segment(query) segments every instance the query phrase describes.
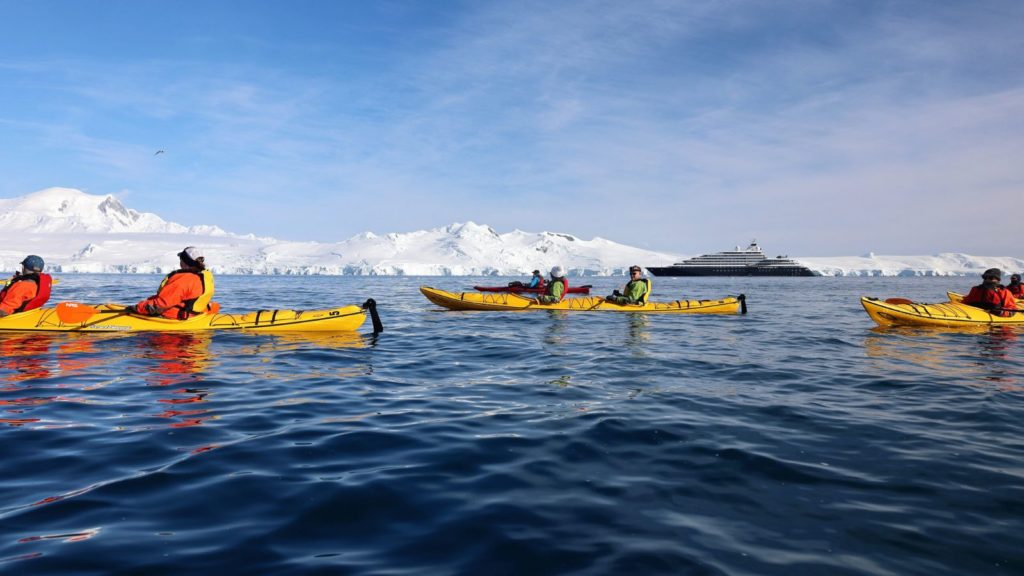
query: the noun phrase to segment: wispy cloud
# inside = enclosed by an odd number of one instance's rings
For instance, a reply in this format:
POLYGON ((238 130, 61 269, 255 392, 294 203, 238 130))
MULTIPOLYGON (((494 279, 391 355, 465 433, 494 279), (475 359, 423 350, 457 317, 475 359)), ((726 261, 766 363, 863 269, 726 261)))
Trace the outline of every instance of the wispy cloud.
MULTIPOLYGON (((955 5, 824 2, 766 3, 753 0, 692 2, 475 3, 406 34, 412 46, 352 45, 326 37, 311 38, 303 53, 323 57, 293 66, 266 60, 231 61, 190 58, 84 59, 0 63, 0 74, 39 97, 36 108, 6 106, 0 121, 19 122, 24 145, 64 149, 63 184, 128 189, 144 209, 183 223, 211 222, 236 231, 295 238, 338 239, 365 229, 402 231, 473 219, 502 229, 561 230, 684 253, 715 249, 757 236, 767 245, 795 254, 960 250, 981 254, 1017 249, 1014 241, 976 234, 971 222, 985 217, 988 205, 1017 206, 1024 173, 1015 159, 1023 148, 1024 40, 1019 32, 1024 7, 1010 1, 955 5), (908 217, 933 223, 907 232, 908 217), (208 208, 208 216, 195 216, 196 204, 208 208), (154 148, 168 149, 156 161, 154 148)), ((272 37, 232 37, 250 50, 275 44, 272 37)), ((217 36, 197 34, 189 41, 218 46, 217 36)))

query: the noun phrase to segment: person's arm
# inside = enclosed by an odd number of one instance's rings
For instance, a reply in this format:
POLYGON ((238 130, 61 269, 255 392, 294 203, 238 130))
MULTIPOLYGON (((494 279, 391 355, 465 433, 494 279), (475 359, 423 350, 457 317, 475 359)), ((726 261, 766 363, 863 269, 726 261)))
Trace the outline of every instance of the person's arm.
POLYGON ((139 313, 154 316, 162 315, 165 311, 180 304, 189 297, 188 294, 189 283, 175 279, 171 279, 158 294, 140 302, 136 305, 136 309, 139 313))
POLYGON ((972 287, 968 294, 962 299, 961 303, 968 305, 975 305, 981 302, 979 291, 977 287, 972 287))

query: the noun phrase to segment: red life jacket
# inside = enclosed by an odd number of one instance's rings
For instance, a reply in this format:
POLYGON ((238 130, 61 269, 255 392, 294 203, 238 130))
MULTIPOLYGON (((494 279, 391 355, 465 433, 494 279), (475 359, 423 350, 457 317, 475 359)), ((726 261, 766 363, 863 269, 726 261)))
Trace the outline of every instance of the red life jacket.
POLYGON ((32 281, 37 283, 37 294, 31 299, 22 304, 19 308, 15 309, 14 313, 26 311, 39 308, 47 302, 51 294, 52 279, 50 275, 43 273, 34 273, 19 276, 9 282, 7 286, 0 290, 0 300, 2 300, 9 290, 16 282, 25 281, 32 281))
POLYGON ((1015 298, 1024 298, 1024 283, 1018 283, 1010 283, 1006 288, 1013 294, 1015 298))
POLYGON ((1012 310, 1015 308, 1015 299, 1011 293, 1004 287, 1000 285, 990 289, 987 285, 983 284, 978 286, 973 287, 967 296, 962 302, 991 312, 992 314, 1005 317, 1013 314, 1012 310))

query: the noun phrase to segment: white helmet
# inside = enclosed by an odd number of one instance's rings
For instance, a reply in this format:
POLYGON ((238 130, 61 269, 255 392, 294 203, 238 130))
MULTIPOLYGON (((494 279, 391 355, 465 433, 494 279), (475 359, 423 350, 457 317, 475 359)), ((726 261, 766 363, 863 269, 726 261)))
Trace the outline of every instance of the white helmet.
POLYGON ((565 275, 565 271, 563 267, 559 265, 557 265, 552 268, 550 273, 552 277, 557 278, 563 278, 565 275))

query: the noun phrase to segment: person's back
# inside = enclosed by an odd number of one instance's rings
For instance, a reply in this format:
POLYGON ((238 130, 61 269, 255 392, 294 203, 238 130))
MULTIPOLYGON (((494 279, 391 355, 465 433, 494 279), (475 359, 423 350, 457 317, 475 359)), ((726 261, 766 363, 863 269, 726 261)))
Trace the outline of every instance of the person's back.
POLYGON ((551 271, 551 281, 547 283, 544 294, 537 296, 537 302, 541 304, 552 304, 560 302, 564 297, 568 290, 568 283, 565 277, 564 269, 560 266, 554 266, 551 271))
POLYGON ((49 275, 43 273, 44 264, 41 258, 31 254, 21 262, 22 270, 14 275, 7 285, 0 292, 0 317, 41 307, 49 299, 52 280, 49 275))
POLYGON ((208 303, 213 291, 212 278, 205 269, 204 259, 200 252, 193 247, 189 247, 178 254, 181 268, 167 275, 161 283, 157 293, 135 305, 135 312, 139 314, 182 320, 206 311, 206 304, 195 306, 200 299, 208 303), (205 284, 208 276, 210 285, 205 284))
POLYGON ((996 316, 1007 317, 1017 313, 1016 301, 1012 293, 1000 284, 1001 274, 1000 269, 988 269, 983 274, 983 283, 977 286, 972 287, 969 293, 963 298, 962 303, 984 309, 996 316))
POLYGON ((202 292, 202 284, 198 275, 194 273, 179 270, 171 273, 164 281, 156 294, 137 306, 137 311, 149 315, 157 315, 171 319, 179 319, 182 313, 181 306, 183 302, 197 298, 202 292))

